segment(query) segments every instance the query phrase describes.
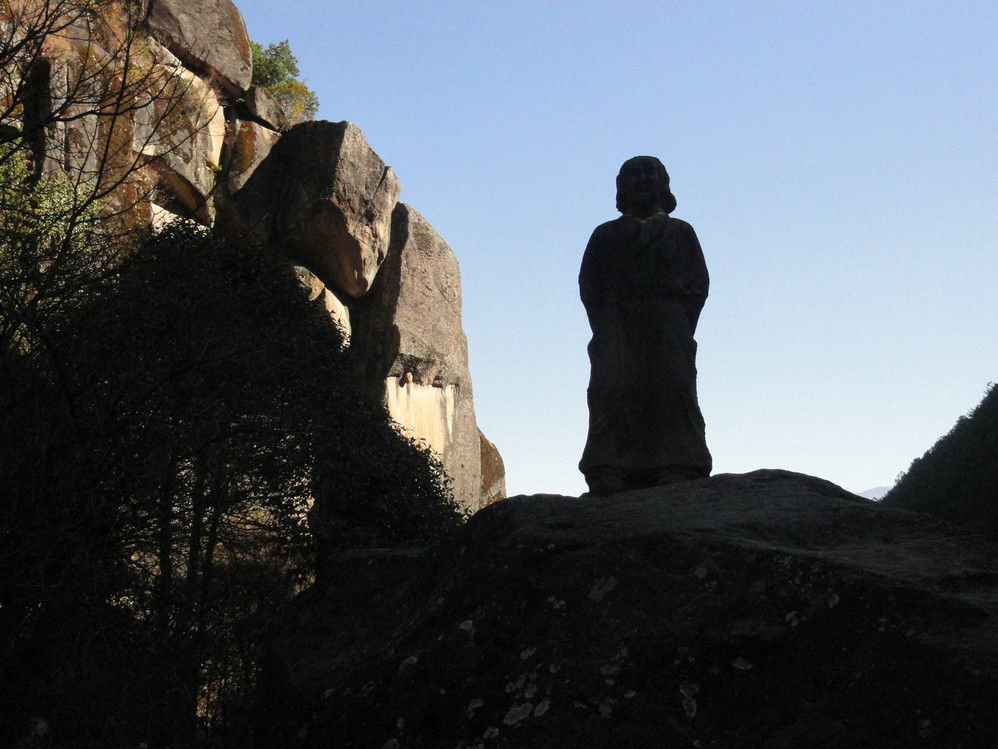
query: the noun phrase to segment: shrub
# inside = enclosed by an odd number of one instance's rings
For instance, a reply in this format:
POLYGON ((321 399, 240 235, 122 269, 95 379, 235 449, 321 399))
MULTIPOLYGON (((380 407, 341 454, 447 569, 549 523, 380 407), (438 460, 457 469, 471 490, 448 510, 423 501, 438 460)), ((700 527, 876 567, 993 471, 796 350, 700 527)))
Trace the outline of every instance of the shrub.
POLYGON ((259 43, 251 42, 253 57, 253 74, 252 83, 265 88, 275 97, 290 125, 314 119, 319 109, 319 102, 315 93, 301 80, 296 58, 291 51, 287 39, 277 44, 270 44, 265 50, 259 43))

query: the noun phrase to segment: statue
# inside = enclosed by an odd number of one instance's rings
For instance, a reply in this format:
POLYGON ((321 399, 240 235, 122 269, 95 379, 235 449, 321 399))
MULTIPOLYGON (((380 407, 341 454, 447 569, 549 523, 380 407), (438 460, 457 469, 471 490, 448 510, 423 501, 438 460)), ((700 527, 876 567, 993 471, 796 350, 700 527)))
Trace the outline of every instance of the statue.
POLYGON ((709 279, 702 251, 692 226, 668 215, 677 207, 664 166, 656 157, 640 156, 624 162, 617 177, 617 209, 624 215, 595 228, 584 254, 579 279, 581 296, 593 333, 588 349, 592 372, 588 389, 589 429, 587 442, 579 465, 593 496, 709 476, 712 462, 705 440, 705 424, 697 401, 694 332, 708 292, 709 279))

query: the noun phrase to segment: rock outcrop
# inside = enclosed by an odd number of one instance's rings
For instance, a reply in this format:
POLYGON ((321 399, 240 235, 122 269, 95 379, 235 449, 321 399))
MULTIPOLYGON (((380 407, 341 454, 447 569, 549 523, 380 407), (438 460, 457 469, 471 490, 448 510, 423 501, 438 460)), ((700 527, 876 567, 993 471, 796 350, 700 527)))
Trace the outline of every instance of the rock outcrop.
POLYGON ((320 121, 298 124, 283 135, 231 199, 241 225, 264 241, 281 248, 343 294, 356 298, 367 292, 387 252, 390 234, 392 212, 398 199, 400 185, 393 172, 368 145, 359 128, 348 122, 335 123, 320 121))
POLYGON ((252 77, 252 54, 244 21, 236 6, 229 0, 150 0, 147 21, 148 27, 152 35, 160 40, 191 69, 216 83, 231 97, 238 97, 249 88, 252 77))
POLYGON ((92 13, 70 4, 58 6, 67 18, 45 16, 45 4, 15 3, 0 9, 0 23, 14 41, 31 38, 32 24, 49 29, 35 59, 9 60, 13 70, 25 69, 0 83, 0 136, 24 138, 44 171, 118 184, 107 205, 132 225, 161 226, 181 216, 281 250, 294 262, 313 299, 325 309, 349 341, 355 327, 361 332, 364 387, 384 403, 412 435, 440 453, 462 506, 471 511, 505 494, 501 457, 477 429, 460 307, 460 283, 454 254, 417 213, 397 203, 401 187, 395 175, 351 122, 305 122, 290 128, 277 102, 265 89, 252 86, 251 48, 243 19, 231 0, 133 0, 92 13), (400 259, 377 302, 366 301, 392 245, 400 259), (356 319, 361 308, 372 310, 369 319, 356 319), (483 485, 482 455, 489 467, 483 485))
POLYGON ((629 746, 828 747, 993 746, 998 739, 994 712, 998 691, 998 547, 982 538, 921 515, 884 508, 818 478, 780 471, 761 471, 745 475, 725 475, 603 498, 519 495, 481 510, 447 545, 416 558, 373 551, 341 557, 339 580, 305 595, 279 642, 285 680, 277 680, 271 726, 287 720, 284 746, 609 747, 629 746), (295 693, 309 705, 300 713, 280 715, 279 698, 295 693))
POLYGON ((418 212, 401 202, 393 211, 390 247, 371 292, 357 304, 358 322, 354 343, 365 381, 382 390, 377 395, 385 401, 393 418, 439 453, 453 484, 454 493, 465 507, 476 510, 482 503, 482 445, 475 418, 466 339, 461 326, 461 291, 459 267, 451 249, 418 212))
POLYGON ((466 340, 461 323, 461 292, 458 262, 450 248, 417 211, 397 201, 400 185, 393 172, 367 144, 360 130, 351 123, 310 122, 291 127, 269 150, 257 140, 257 132, 267 132, 254 122, 239 122, 239 149, 234 148, 227 176, 230 192, 223 204, 222 219, 231 231, 245 233, 280 249, 300 265, 300 275, 350 341, 361 378, 372 397, 384 403, 395 420, 440 456, 458 502, 471 512, 506 494, 501 459, 476 426, 466 340), (488 454, 487 484, 483 484, 482 451, 488 454))

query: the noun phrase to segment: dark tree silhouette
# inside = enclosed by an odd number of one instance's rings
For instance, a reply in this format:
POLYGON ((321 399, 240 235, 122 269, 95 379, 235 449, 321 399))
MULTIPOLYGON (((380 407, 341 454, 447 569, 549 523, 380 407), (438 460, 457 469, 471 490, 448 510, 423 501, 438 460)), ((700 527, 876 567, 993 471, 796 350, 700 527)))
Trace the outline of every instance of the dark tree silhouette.
POLYGON ((980 404, 966 416, 960 417, 950 432, 939 439, 922 457, 915 460, 882 501, 887 505, 936 515, 950 522, 970 527, 998 539, 998 388, 991 384, 980 404))
MULTIPOLYGON (((224 695, 253 684, 258 644, 278 609, 313 577, 317 535, 323 552, 363 545, 425 544, 459 521, 440 463, 397 432, 384 409, 374 407, 353 387, 338 332, 327 316, 310 302, 289 265, 261 248, 231 243, 191 227, 177 227, 150 239, 121 271, 72 314, 54 323, 44 331, 53 357, 40 357, 6 374, 15 397, 3 403, 0 481, 7 491, 0 519, 2 619, 8 638, 7 673, 29 669, 25 654, 41 648, 59 655, 71 678, 54 663, 35 665, 49 700, 61 693, 64 713, 93 684, 83 665, 100 659, 90 644, 78 641, 81 628, 117 632, 147 663, 137 674, 97 672, 101 678, 140 686, 157 700, 142 710, 135 696, 107 711, 119 720, 130 712, 162 718, 152 735, 173 741, 189 741, 198 719, 213 718, 224 695)), ((21 685, 16 713, 39 708, 28 685, 21 685)), ((74 731, 97 732, 107 716, 95 710, 74 731)), ((142 740, 134 724, 121 728, 130 739, 142 740)), ((116 662, 128 648, 109 646, 116 662)))

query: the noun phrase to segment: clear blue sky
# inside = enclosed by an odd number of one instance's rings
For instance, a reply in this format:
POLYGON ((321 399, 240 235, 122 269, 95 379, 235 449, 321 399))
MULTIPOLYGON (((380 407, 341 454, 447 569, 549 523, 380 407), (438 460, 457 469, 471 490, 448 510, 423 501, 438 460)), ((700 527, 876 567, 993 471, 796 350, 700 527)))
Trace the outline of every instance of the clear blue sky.
POLYGON ((855 492, 891 482, 982 398, 987 384, 998 376, 998 2, 978 2, 388 2, 236 0, 252 38, 264 44, 289 39, 307 82, 321 98, 321 119, 353 121, 402 181, 402 200, 421 212, 453 249, 462 267, 464 314, 479 425, 505 458, 509 493, 579 493, 586 488, 576 466, 587 434, 588 325, 577 292, 577 270, 592 228, 614 217, 614 178, 622 160, 641 153, 660 156, 669 171, 679 206, 674 215, 693 224, 701 240, 713 282, 697 334, 700 399, 716 473, 780 467, 822 476, 855 492))

